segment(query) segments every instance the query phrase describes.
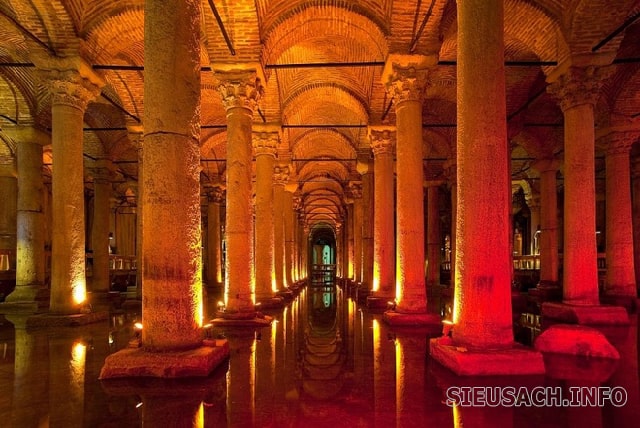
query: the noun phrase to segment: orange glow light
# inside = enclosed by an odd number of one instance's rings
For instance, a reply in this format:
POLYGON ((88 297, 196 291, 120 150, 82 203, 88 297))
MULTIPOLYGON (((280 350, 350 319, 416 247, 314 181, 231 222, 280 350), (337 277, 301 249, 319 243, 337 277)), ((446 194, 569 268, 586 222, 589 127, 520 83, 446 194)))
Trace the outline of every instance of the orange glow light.
POLYGON ((75 304, 80 304, 86 301, 86 285, 84 281, 77 280, 72 286, 72 292, 73 300, 75 304))

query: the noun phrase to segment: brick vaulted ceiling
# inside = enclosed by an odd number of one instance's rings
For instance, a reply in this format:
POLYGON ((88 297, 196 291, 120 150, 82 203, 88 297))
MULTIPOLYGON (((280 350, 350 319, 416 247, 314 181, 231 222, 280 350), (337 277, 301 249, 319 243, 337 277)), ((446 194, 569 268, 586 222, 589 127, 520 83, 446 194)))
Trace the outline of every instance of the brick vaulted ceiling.
MULTIPOLYGON (((384 61, 392 53, 438 54, 439 64, 430 73, 423 100, 424 177, 444 178, 443 163, 455 154, 456 98, 456 2, 452 0, 202 0, 202 120, 201 143, 203 183, 224 177, 225 141, 225 113, 209 67, 218 62, 261 62, 267 82, 253 121, 283 124, 278 157, 293 161, 292 181, 296 181, 309 220, 333 223, 340 220, 350 181, 360 180, 357 160, 369 159, 366 125, 395 124, 394 104, 381 82, 384 61), (215 19, 212 4, 219 15, 220 23, 215 19)), ((90 105, 85 116, 85 162, 106 158, 113 160, 118 170, 115 189, 124 192, 135 186, 137 154, 125 126, 144 123, 144 0, 0 0, 0 128, 28 123, 46 130, 51 128, 50 100, 34 62, 40 55, 81 56, 107 81, 100 98, 90 105)), ((640 0, 505 0, 505 50, 509 138, 513 145, 513 171, 517 179, 531 178, 537 173, 528 166, 529 159, 562 153, 562 112, 545 91, 546 76, 565 60, 594 52, 612 54, 614 72, 604 86, 596 114, 597 127, 605 127, 613 121, 639 122, 640 112, 640 0)), ((16 144, 0 132, 0 159, 10 159, 16 144)), ((45 151, 45 162, 51 164, 50 151, 45 151)))

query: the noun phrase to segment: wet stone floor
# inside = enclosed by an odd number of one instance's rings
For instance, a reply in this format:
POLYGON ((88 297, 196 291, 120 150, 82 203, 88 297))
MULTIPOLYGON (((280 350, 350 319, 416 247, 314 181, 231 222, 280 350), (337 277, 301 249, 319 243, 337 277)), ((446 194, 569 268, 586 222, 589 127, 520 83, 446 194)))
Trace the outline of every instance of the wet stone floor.
MULTIPOLYGON (((285 308, 271 313, 275 321, 267 328, 214 330, 213 335, 227 337, 231 351, 229 360, 206 378, 173 380, 146 379, 98 380, 105 356, 126 346, 133 333, 133 323, 140 320, 140 309, 111 309, 108 321, 80 327, 24 330, 24 319, 12 315, 0 316, 0 428, 55 427, 335 427, 637 427, 640 416, 640 399, 638 367, 638 316, 633 314, 631 326, 607 330, 607 336, 622 356, 617 362, 545 355, 546 376, 460 378, 430 359, 427 340, 435 334, 413 329, 389 329, 380 316, 358 305, 343 288, 325 284, 305 287, 285 308)), ((211 315, 220 296, 210 293, 207 306, 211 315)))

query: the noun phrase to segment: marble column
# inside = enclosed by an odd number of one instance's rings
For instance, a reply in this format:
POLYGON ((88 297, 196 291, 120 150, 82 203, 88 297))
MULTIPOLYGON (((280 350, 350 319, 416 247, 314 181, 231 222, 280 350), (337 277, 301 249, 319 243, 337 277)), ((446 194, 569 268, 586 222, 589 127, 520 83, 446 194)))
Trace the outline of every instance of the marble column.
POLYGON ((346 258, 345 263, 347 274, 347 279, 350 281, 355 281, 354 251, 354 201, 349 191, 348 197, 345 198, 346 210, 346 226, 344 230, 345 244, 345 256, 346 258))
POLYGON ((605 137, 607 141, 606 158, 606 264, 607 268, 605 288, 605 294, 608 299, 621 299, 628 302, 624 306, 634 307, 637 294, 635 278, 631 192, 630 151, 632 144, 638 140, 640 133, 636 132, 615 132, 605 137))
POLYGON ((93 270, 91 292, 95 294, 103 295, 104 298, 110 290, 109 267, 109 231, 110 209, 110 200, 112 192, 112 185, 110 180, 111 170, 113 166, 109 160, 98 160, 96 164, 90 171, 93 177, 94 193, 94 202, 92 232, 92 242, 91 246, 93 253, 93 270))
POLYGON ((295 214, 294 207, 294 194, 297 189, 297 183, 290 182, 285 186, 284 203, 284 229, 285 251, 285 261, 284 265, 285 273, 285 289, 292 286, 294 282, 294 246, 294 218, 295 214))
POLYGON ((599 75, 601 69, 590 67, 571 67, 563 74, 554 79, 553 83, 546 89, 558 98, 564 117, 564 145, 565 149, 564 166, 564 228, 563 251, 563 302, 572 305, 599 305, 595 213, 595 161, 594 106, 597 101, 601 82, 599 75))
POLYGON ((362 242, 363 207, 362 194, 362 182, 351 182, 349 187, 353 201, 353 264, 354 268, 353 273, 354 282, 358 284, 361 282, 362 274, 362 251, 363 247, 362 242))
POLYGON ((389 93, 393 96, 396 113, 397 139, 396 150, 397 170, 396 195, 396 312, 412 314, 426 313, 427 305, 424 272, 424 226, 423 181, 422 97, 426 81, 427 68, 437 63, 437 56, 403 55, 390 55, 384 70, 382 79, 389 93))
MULTIPOLYGON (((448 256, 450 276, 450 285, 452 288, 455 284, 456 238, 457 210, 457 166, 456 162, 457 154, 454 150, 453 157, 446 161, 444 165, 445 172, 447 179, 447 184, 450 193, 451 207, 451 228, 449 238, 449 252, 448 256)), ((446 253, 444 258, 447 258, 446 253)), ((445 253, 447 250, 445 247, 445 253)))
POLYGON ((368 150, 359 157, 364 160, 358 162, 362 177, 362 204, 363 208, 362 229, 362 273, 363 293, 367 294, 372 290, 373 277, 374 227, 374 181, 373 166, 369 159, 372 153, 368 150))
POLYGON ((541 201, 540 224, 539 246, 540 258, 540 278, 539 287, 554 287, 558 285, 559 264, 558 249, 557 183, 556 182, 556 176, 559 166, 559 162, 554 159, 542 159, 533 164, 533 168, 537 169, 540 173, 540 197, 541 201))
POLYGON ((510 210, 511 204, 509 159, 507 139, 503 28, 504 8, 502 1, 463 0, 457 4, 459 29, 458 34, 457 101, 457 195, 455 245, 455 289, 452 337, 457 344, 482 348, 506 347, 513 343, 511 300, 510 210))
POLYGON ((274 213, 274 204, 273 177, 276 152, 279 137, 277 128, 267 128, 262 126, 255 129, 253 136, 253 148, 256 160, 255 209, 255 275, 256 301, 261 302, 272 298, 274 294, 274 276, 275 272, 274 259, 274 231, 273 227, 274 213))
POLYGON ((514 345, 512 326, 510 230, 511 189, 507 137, 504 57, 504 3, 500 0, 463 0, 457 2, 458 29, 457 108, 457 183, 455 291, 451 337, 443 329, 443 336, 430 341, 430 353, 433 358, 459 375, 520 374, 543 374, 545 369, 541 354, 514 345), (487 251, 487 242, 492 247, 487 251))
POLYGON ((86 308, 85 243, 85 224, 83 159, 83 120, 85 111, 89 102, 99 95, 103 82, 84 61, 78 58, 49 59, 47 64, 39 65, 40 69, 48 70, 47 77, 52 100, 52 150, 54 166, 52 173, 52 238, 50 306, 50 312, 56 314, 75 314, 86 308))
POLYGON ((226 176, 227 190, 225 232, 226 240, 225 281, 226 317, 232 315, 251 318, 255 316, 254 299, 254 285, 251 273, 254 264, 252 246, 252 191, 251 187, 252 165, 251 147, 252 117, 257 105, 261 85, 257 66, 238 65, 237 68, 215 69, 214 75, 218 82, 217 87, 222 96, 222 100, 227 113, 227 163, 226 176))
POLYGON ((221 186, 214 186, 209 188, 207 212, 207 240, 208 244, 207 248, 208 266, 208 272, 207 285, 210 287, 217 287, 223 285, 222 268, 222 241, 220 211, 224 196, 224 192, 221 186))
MULTIPOLYGON (((632 179, 632 209, 633 231, 633 236, 635 245, 640 246, 640 157, 636 157, 632 163, 631 169, 632 179)), ((640 251, 634 251, 635 278, 637 287, 640 287, 640 251)), ((638 288, 639 296, 640 294, 640 288, 638 288)))
MULTIPOLYGON (((540 195, 532 195, 526 199, 526 203, 529 209, 530 213, 530 224, 529 245, 529 249, 527 254, 534 255, 536 254, 535 241, 535 235, 541 225, 540 223, 541 207, 540 195)), ((539 248, 539 241, 538 243, 538 250, 539 248)))
MULTIPOLYGON (((136 293, 135 297, 137 301, 142 301, 143 257, 142 253, 143 233, 144 229, 143 224, 143 186, 141 185, 143 173, 143 154, 144 130, 142 125, 127 125, 129 139, 137 150, 138 172, 138 180, 136 204, 136 293)), ((111 223, 109 227, 111 231, 111 223)))
POLYGON ((273 292, 284 291, 285 269, 285 232, 284 228, 285 196, 285 187, 289 179, 289 166, 279 165, 274 168, 273 184, 273 225, 274 247, 274 259, 275 281, 273 292))
POLYGON ((31 127, 18 127, 12 130, 5 130, 17 143, 17 218, 16 275, 16 289, 6 297, 5 302, 36 302, 48 298, 45 283, 44 224, 44 187, 42 175, 42 168, 43 146, 50 143, 50 135, 31 127))
POLYGON ((142 341, 143 348, 148 351, 169 351, 199 347, 202 343, 203 301, 201 263, 200 155, 199 145, 200 131, 200 12, 196 1, 180 2, 173 0, 168 2, 148 1, 145 7, 145 117, 142 185, 143 189, 143 290, 142 313, 143 320, 142 341))
POLYGON ((15 157, 11 156, 6 158, 0 159, 0 199, 2 203, 0 206, 0 250, 7 256, 6 261, 9 264, 0 265, 0 269, 7 270, 16 270, 17 218, 18 184, 15 157))
POLYGON ((395 127, 370 127, 369 132, 374 159, 374 190, 375 194, 374 201, 374 237, 373 241, 374 249, 373 280, 372 295, 367 304, 386 307, 388 301, 393 301, 395 293, 395 274, 394 207, 393 149, 395 137, 395 127))
POLYGON ((426 285, 429 293, 432 293, 434 289, 440 285, 440 234, 439 197, 439 191, 440 181, 426 181, 427 191, 427 252, 426 257, 427 261, 426 272, 426 285))

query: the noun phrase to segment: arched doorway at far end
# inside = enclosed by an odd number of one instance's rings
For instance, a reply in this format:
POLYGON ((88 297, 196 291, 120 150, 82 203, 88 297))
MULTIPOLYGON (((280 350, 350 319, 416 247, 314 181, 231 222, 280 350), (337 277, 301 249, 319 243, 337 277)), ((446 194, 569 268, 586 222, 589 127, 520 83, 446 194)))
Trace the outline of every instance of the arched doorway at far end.
POLYGON ((309 263, 311 268, 311 277, 312 283, 320 283, 322 284, 335 282, 336 270, 336 239, 334 230, 326 225, 312 230, 310 241, 309 263))

